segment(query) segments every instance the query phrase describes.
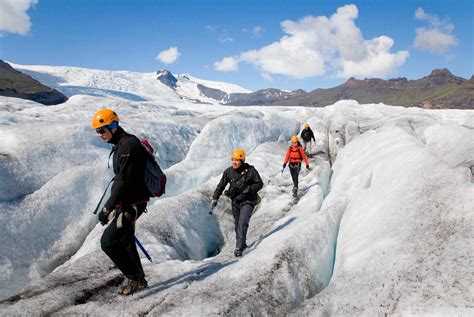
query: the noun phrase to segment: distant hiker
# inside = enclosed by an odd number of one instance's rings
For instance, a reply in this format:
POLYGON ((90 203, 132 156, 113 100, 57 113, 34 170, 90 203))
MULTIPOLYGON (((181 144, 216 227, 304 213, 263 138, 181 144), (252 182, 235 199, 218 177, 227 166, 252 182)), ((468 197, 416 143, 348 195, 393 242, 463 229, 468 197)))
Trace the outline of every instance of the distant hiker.
POLYGON ((304 128, 301 132, 301 134, 300 134, 303 141, 303 148, 305 152, 305 153, 310 154, 311 146, 311 142, 314 141, 315 143, 315 140, 313 132, 308 123, 304 123, 304 128), (307 147, 309 144, 308 150, 307 152, 307 147))
POLYGON ((119 125, 119 117, 115 112, 109 109, 101 109, 92 117, 92 126, 101 139, 108 143, 113 144, 111 155, 113 154, 113 167, 115 175, 110 196, 98 216, 100 223, 105 226, 112 218, 111 224, 105 230, 101 238, 101 248, 128 279, 127 285, 121 288, 119 293, 123 295, 129 295, 148 286, 135 243, 135 222, 146 209, 149 194, 144 181, 146 158, 147 153, 137 137, 126 132, 119 125))
POLYGON ((236 238, 236 247, 233 254, 237 257, 241 256, 244 249, 247 248, 246 237, 250 219, 253 210, 257 202, 257 192, 263 187, 263 183, 257 170, 252 166, 245 162, 246 154, 244 150, 240 149, 234 149, 231 159, 232 165, 224 171, 221 179, 214 192, 211 208, 215 207, 219 198, 227 185, 230 183, 229 188, 223 193, 232 200, 232 211, 234 219, 236 238))
POLYGON ((304 160, 307 169, 309 169, 309 164, 305 153, 298 139, 298 135, 293 135, 291 138, 291 144, 288 148, 283 165, 282 173, 289 161, 289 168, 292 178, 294 185, 292 192, 294 197, 296 197, 298 189, 298 178, 301 168, 301 161, 304 160))

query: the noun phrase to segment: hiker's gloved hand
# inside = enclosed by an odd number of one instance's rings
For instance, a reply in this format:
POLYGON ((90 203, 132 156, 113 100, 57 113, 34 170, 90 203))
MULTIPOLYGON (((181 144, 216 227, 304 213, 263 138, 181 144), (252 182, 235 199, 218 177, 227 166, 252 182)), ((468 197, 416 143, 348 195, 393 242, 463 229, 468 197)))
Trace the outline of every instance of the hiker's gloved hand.
POLYGON ((103 226, 107 224, 109 220, 110 219, 108 219, 111 212, 112 211, 108 211, 105 207, 99 212, 98 217, 98 219, 103 226))
POLYGON ((309 170, 310 169, 309 165, 306 165, 306 169, 309 170))
POLYGON ((283 174, 283 172, 286 167, 286 163, 284 163, 281 171, 283 174))

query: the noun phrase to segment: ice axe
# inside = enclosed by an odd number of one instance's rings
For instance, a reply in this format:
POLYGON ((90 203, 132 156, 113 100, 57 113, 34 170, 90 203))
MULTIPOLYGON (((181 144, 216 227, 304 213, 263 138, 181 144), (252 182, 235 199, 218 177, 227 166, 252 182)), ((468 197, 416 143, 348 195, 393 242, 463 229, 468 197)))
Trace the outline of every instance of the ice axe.
POLYGON ((135 241, 137 245, 150 262, 153 262, 151 257, 140 242, 135 235, 135 241))

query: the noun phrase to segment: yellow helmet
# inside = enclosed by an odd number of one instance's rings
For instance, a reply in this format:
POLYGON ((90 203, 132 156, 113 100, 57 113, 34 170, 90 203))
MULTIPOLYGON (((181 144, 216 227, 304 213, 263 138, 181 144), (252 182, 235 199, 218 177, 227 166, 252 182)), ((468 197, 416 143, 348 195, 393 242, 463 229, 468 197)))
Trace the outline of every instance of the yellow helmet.
POLYGON ((291 142, 296 143, 298 142, 298 136, 297 135, 293 135, 291 138, 291 142))
POLYGON ((308 123, 304 123, 304 128, 308 128, 309 126, 309 124, 308 123))
POLYGON ((245 161, 246 155, 245 151, 242 149, 234 149, 232 153, 232 159, 238 159, 244 161, 245 161))
POLYGON ((101 109, 93 116, 92 121, 92 128, 96 129, 105 126, 112 124, 114 122, 119 122, 119 118, 118 116, 113 110, 109 109, 101 109))

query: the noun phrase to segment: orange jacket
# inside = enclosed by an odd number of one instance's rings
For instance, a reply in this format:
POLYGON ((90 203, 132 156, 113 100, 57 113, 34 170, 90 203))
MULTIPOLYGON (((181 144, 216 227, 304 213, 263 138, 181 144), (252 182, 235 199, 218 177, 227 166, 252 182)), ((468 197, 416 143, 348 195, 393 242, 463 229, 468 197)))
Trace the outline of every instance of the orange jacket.
POLYGON ((284 163, 287 164, 288 162, 293 163, 299 163, 303 159, 306 165, 309 165, 307 158, 304 151, 302 147, 298 145, 292 145, 290 146, 289 146, 287 151, 284 163))

